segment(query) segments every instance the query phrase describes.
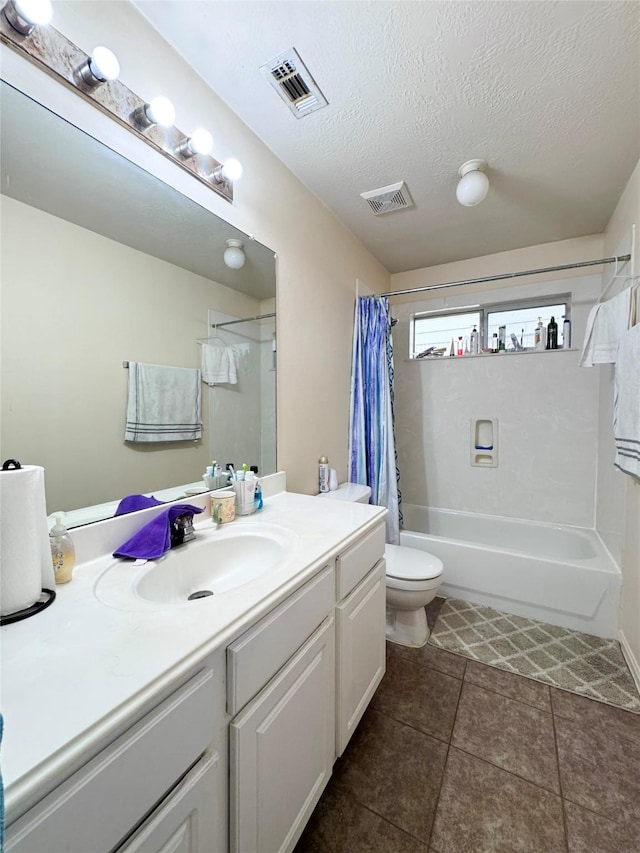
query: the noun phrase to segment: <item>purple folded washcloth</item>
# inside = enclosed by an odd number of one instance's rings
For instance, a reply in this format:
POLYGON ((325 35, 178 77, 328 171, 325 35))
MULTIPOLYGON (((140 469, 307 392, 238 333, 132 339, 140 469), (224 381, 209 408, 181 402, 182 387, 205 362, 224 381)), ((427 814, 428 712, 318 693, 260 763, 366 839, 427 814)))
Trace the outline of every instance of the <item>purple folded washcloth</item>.
POLYGON ((120 502, 115 512, 115 516, 126 514, 136 511, 154 506, 161 505, 163 502, 152 496, 148 497, 140 494, 135 494, 124 497, 120 502))
POLYGON ((197 514, 203 512, 202 508, 187 504, 180 504, 171 506, 162 512, 140 530, 113 553, 113 557, 127 557, 135 559, 146 559, 151 560, 160 558, 171 546, 171 524, 178 517, 185 514, 197 514))

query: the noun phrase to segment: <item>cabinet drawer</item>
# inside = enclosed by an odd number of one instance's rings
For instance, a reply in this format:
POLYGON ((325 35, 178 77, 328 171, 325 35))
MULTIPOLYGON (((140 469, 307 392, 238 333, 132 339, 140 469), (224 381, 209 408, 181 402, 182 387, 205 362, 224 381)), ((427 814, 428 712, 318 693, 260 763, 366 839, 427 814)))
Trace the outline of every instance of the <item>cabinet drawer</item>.
POLYGON ((69 853, 109 853, 155 805, 207 748, 213 739, 214 680, 212 670, 204 670, 141 720, 10 827, 7 833, 6 853, 49 853, 54 850, 69 853))
POLYGON ((337 600, 341 600, 350 593, 353 588, 361 581, 384 555, 385 543, 385 525, 381 524, 338 557, 336 578, 337 600))
POLYGON ((269 681, 329 614, 334 606, 334 575, 332 566, 327 566, 321 572, 244 634, 227 648, 227 710, 232 717, 269 681))
MULTIPOLYGON (((220 795, 220 773, 218 767, 219 756, 216 752, 205 756, 195 765, 170 794, 125 844, 117 849, 117 853, 190 853, 205 851, 223 850, 218 839, 219 829, 216 825, 215 814, 212 805, 220 795)), ((221 776, 226 781, 226 773, 221 776)))

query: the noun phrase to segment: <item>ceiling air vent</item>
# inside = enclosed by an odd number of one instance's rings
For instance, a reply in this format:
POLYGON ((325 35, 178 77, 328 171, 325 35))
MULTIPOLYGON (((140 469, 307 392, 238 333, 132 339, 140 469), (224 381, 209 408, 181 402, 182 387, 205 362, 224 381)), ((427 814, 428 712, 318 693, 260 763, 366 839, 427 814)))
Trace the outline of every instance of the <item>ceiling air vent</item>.
POLYGON ((361 197, 366 200, 375 215, 382 215, 393 211, 415 206, 405 182, 400 182, 391 185, 373 190, 361 194, 361 197))
POLYGON ((276 90, 296 117, 300 118, 329 104, 295 49, 291 48, 260 67, 262 73, 276 90))

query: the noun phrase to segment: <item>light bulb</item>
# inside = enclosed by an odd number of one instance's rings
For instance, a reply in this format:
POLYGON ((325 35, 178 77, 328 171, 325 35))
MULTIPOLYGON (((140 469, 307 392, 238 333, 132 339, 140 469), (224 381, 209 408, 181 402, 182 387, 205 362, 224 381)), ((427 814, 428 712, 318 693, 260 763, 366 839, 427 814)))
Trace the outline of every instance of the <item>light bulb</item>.
POLYGON ((246 257, 243 248, 243 241, 232 239, 228 239, 226 242, 227 248, 224 253, 224 263, 230 268, 236 270, 241 268, 245 265, 246 257))
POLYGON ((119 63, 116 57, 108 48, 101 46, 97 46, 92 52, 89 62, 91 73, 101 82, 112 81, 117 79, 120 71, 119 63))
POLYGON ((243 170, 241 162, 234 158, 230 158, 221 166, 216 169, 212 174, 208 177, 216 182, 220 183, 226 180, 232 182, 239 179, 242 176, 243 170))
POLYGON ((456 190, 456 195, 459 202, 465 206, 474 206, 480 203, 486 198, 489 188, 489 180, 484 170, 486 169, 486 161, 479 159, 474 159, 465 162, 458 171, 460 178, 456 190))
POLYGON ((97 46, 92 52, 90 57, 78 68, 78 74, 87 86, 94 88, 108 81, 113 81, 117 79, 120 71, 119 63, 116 57, 108 48, 101 46, 97 46))
POLYGON ((239 160, 233 158, 229 158, 224 162, 222 169, 222 173, 227 180, 234 181, 241 178, 243 172, 243 168, 239 160))
POLYGON ((175 109, 170 100, 161 96, 152 99, 150 103, 145 105, 144 109, 146 116, 151 124, 156 124, 165 127, 169 127, 174 124, 175 116, 175 109))
POLYGON ((33 31, 36 26, 45 25, 51 21, 53 14, 52 8, 50 0, 10 0, 3 9, 5 17, 12 27, 22 34, 27 35, 33 31))
POLYGON ((195 131, 189 139, 187 145, 190 151, 194 154, 198 154, 205 155, 209 154, 213 147, 213 140, 211 134, 205 129, 200 128, 195 131))

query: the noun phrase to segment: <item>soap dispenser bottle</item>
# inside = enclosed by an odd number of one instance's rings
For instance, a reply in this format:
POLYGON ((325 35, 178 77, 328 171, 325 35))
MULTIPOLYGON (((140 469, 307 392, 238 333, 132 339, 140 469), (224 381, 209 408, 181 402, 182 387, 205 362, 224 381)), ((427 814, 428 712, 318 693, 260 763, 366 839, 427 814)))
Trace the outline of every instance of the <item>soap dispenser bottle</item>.
POLYGON ((72 539, 64 525, 64 513, 61 512, 54 515, 55 523, 49 534, 54 574, 56 584, 68 583, 71 579, 76 560, 75 549, 72 539))

